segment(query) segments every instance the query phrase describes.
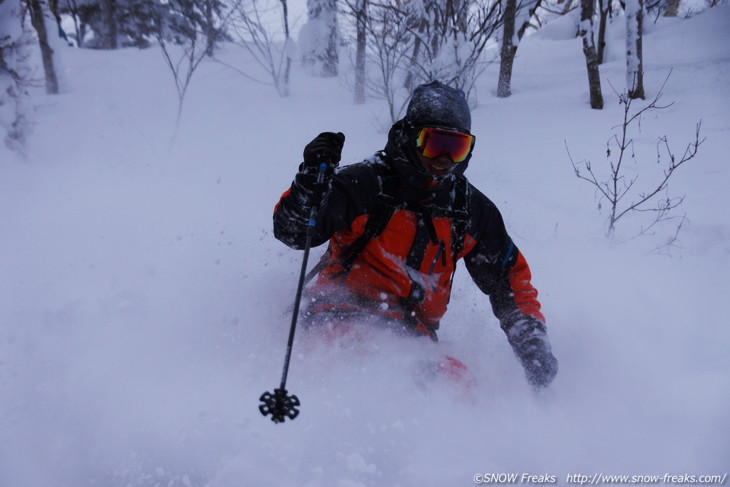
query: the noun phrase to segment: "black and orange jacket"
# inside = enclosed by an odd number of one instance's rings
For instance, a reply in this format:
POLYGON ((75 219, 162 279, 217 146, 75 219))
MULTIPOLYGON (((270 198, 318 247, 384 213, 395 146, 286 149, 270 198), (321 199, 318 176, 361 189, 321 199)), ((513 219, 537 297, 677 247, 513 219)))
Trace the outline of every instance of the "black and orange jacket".
MULTIPOLYGON (((460 174, 454 174, 441 181, 431 181, 426 189, 414 190, 412 182, 397 166, 405 162, 403 155, 394 163, 393 150, 387 149, 369 161, 345 166, 334 173, 317 217, 313 247, 329 241, 328 261, 309 292, 317 298, 311 300, 309 312, 334 308, 366 307, 390 318, 407 320, 419 331, 432 336, 447 308, 457 261, 463 259, 467 269, 476 284, 490 299, 494 312, 511 341, 545 333, 544 321, 527 262, 506 231, 502 216, 494 204, 460 174), (371 237, 353 262, 347 263, 347 250, 366 231, 368 219, 387 208, 390 216, 382 231, 371 237)), ((274 211, 274 231, 276 238, 293 248, 304 248, 315 176, 302 167, 291 186, 282 196, 274 211)))

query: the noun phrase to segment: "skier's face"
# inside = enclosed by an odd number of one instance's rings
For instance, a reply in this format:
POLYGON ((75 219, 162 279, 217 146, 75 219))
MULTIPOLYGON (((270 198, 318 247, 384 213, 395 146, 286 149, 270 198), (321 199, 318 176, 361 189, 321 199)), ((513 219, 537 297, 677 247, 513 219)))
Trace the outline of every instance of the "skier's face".
POLYGON ((416 154, 423 167, 431 174, 435 176, 439 176, 447 174, 454 168, 455 164, 448 155, 443 154, 435 158, 428 158, 424 156, 420 152, 416 151, 416 154))
POLYGON ((431 126, 425 126, 418 129, 415 138, 416 153, 421 164, 432 174, 438 176, 443 175, 451 171, 455 165, 467 160, 473 149, 475 141, 475 137, 469 133, 447 128, 431 126))

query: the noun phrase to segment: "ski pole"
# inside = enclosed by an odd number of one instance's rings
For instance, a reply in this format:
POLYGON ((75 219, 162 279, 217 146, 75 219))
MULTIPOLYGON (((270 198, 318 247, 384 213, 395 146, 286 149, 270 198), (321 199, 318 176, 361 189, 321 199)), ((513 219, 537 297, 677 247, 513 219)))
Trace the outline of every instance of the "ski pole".
POLYGON ((281 380, 280 387, 271 392, 264 392, 260 397, 259 411, 265 416, 272 414, 272 422, 279 423, 284 422, 287 417, 293 420, 299 415, 298 408, 301 404, 297 396, 289 393, 286 389, 286 384, 292 351, 302 294, 305 281, 306 270, 313 236, 316 229, 316 219, 324 188, 326 171, 329 164, 322 162, 319 167, 316 185, 315 202, 310 211, 310 216, 307 228, 303 259, 296 294, 281 380))

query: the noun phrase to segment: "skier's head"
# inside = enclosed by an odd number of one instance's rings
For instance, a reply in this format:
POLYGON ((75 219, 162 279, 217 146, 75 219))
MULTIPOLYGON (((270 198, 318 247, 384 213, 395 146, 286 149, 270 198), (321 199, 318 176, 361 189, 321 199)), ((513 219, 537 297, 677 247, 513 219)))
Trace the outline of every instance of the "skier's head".
POLYGON ((413 127, 436 126, 453 129, 457 131, 469 133, 471 126, 471 118, 470 111, 464 91, 450 87, 438 81, 433 81, 416 87, 412 94, 407 110, 405 118, 413 127))
POLYGON ((396 168, 417 186, 430 186, 435 178, 440 182, 452 175, 458 176, 464 173, 470 159, 475 139, 470 133, 471 125, 470 111, 464 92, 446 85, 437 80, 417 87, 413 92, 404 118, 393 126, 386 151, 392 156, 396 168))
POLYGON ((446 85, 437 80, 415 87, 408 105, 405 117, 394 124, 391 128, 385 150, 393 167, 403 176, 403 183, 419 192, 426 188, 434 188, 434 181, 439 188, 447 185, 466 170, 474 144, 474 138, 471 134, 471 114, 464 92, 446 85))

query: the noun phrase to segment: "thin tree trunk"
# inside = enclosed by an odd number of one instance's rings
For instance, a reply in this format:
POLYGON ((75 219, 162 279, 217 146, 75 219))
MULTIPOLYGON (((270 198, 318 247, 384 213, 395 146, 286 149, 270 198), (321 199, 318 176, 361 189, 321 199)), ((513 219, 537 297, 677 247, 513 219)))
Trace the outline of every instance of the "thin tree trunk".
POLYGON ((323 75, 326 77, 336 77, 338 74, 338 66, 339 62, 337 49, 337 45, 339 41, 339 36, 337 20, 337 4, 336 0, 328 0, 326 3, 328 11, 324 14, 329 18, 327 44, 325 58, 323 64, 323 75))
POLYGON ((498 97, 509 97, 511 94, 511 79, 514 60, 517 48, 514 42, 516 14, 517 12, 517 0, 506 0, 506 3, 503 22, 503 30, 501 52, 501 58, 497 93, 498 97))
POLYGON ((626 53, 627 65, 627 86, 628 96, 632 99, 644 99, 645 95, 643 79, 643 49, 642 45, 643 31, 643 0, 628 0, 626 4, 627 40, 627 49, 626 53))
POLYGON ((665 13, 664 15, 667 17, 676 17, 678 13, 680 2, 680 0, 668 0, 665 13))
POLYGON ((410 66, 407 73, 404 83, 404 88, 410 92, 414 89, 414 82, 416 66, 420 52, 421 47, 422 43, 420 37, 415 37, 413 49, 410 60, 410 66))
POLYGON ((366 65, 366 46, 367 4, 367 0, 357 0, 356 21, 357 36, 356 40, 355 79, 355 92, 354 100, 355 104, 364 104, 366 100, 365 91, 366 65))
POLYGON ((213 3, 214 0, 205 0, 204 8, 205 14, 205 23, 204 27, 206 39, 206 55, 212 58, 217 40, 217 30, 215 26, 213 3))
POLYGON ((599 25, 597 49, 597 59, 599 65, 604 63, 606 42, 606 33, 608 17, 611 10, 611 0, 598 0, 599 12, 599 25))
POLYGON ((26 0, 28 5, 31 17, 31 22, 37 33, 41 52, 45 75, 46 85, 46 90, 48 94, 59 94, 59 89, 58 77, 55 70, 53 57, 54 52, 50 45, 44 15, 43 5, 41 0, 26 0))
POLYGON ((534 0, 528 12, 527 18, 522 23, 517 32, 517 38, 520 43, 527 29, 531 25, 530 21, 536 12, 542 4, 542 0, 534 0))
POLYGON ((582 37, 583 46, 583 50, 586 62, 590 94, 590 104, 593 109, 603 109, 603 101, 601 89, 599 66, 597 60, 597 54, 594 42, 593 29, 593 0, 581 0, 581 18, 580 33, 582 37))
POLYGON ((415 36, 413 50, 410 59, 410 65, 404 82, 404 86, 410 93, 414 87, 414 80, 416 76, 415 72, 418 68, 417 67, 419 60, 420 51, 423 44, 422 37, 426 31, 426 18, 421 18, 418 28, 418 35, 415 36))
POLYGON ((279 91, 282 96, 289 96, 290 92, 290 79, 291 63, 292 61, 290 55, 290 33, 288 17, 288 4, 287 0, 281 0, 283 12, 283 21, 285 32, 285 45, 284 54, 286 57, 286 62, 283 77, 279 91))
POLYGON ((102 0, 101 4, 103 21, 105 32, 104 47, 108 49, 117 49, 118 45, 117 38, 116 5, 116 0, 102 0))
POLYGON ((518 6, 517 0, 507 0, 503 20, 503 39, 500 56, 501 55, 497 94, 500 97, 507 97, 511 96, 511 83, 514 61, 521 40, 530 24, 530 20, 541 4, 542 0, 529 0, 523 3, 518 6), (521 12, 528 8, 526 15, 521 12))

